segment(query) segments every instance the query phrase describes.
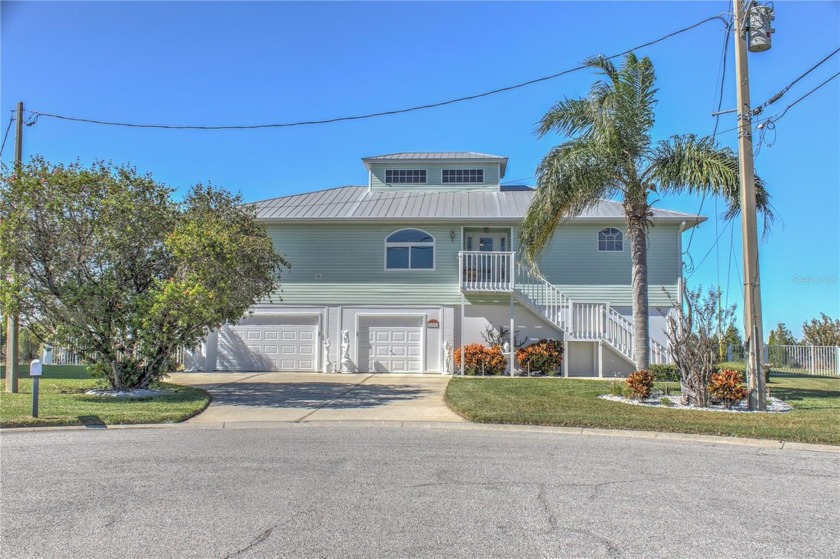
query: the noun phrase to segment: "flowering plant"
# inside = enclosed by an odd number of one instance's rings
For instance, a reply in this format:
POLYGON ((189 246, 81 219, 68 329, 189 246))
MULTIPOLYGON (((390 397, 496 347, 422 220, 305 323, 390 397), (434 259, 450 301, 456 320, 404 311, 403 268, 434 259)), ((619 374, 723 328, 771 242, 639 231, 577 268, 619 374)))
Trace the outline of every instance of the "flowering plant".
POLYGON ((641 400, 650 397, 654 384, 654 377, 648 370, 641 370, 639 371, 634 371, 627 376, 626 383, 633 397, 641 400))
POLYGON ((719 372, 712 374, 710 379, 709 386, 710 395, 714 398, 722 401, 728 410, 747 396, 747 390, 742 386, 743 378, 740 372, 732 369, 724 369, 719 372))
POLYGON ((537 342, 526 347, 517 350, 517 360, 520 367, 530 373, 539 371, 543 373, 552 375, 556 373, 562 362, 564 349, 562 344, 559 340, 542 339, 537 342))
POLYGON ((454 360, 457 367, 461 367, 462 354, 464 361, 464 370, 466 374, 471 375, 481 374, 490 375, 500 375, 504 373, 507 367, 507 362, 499 346, 487 347, 478 343, 474 343, 456 349, 454 353, 454 360))

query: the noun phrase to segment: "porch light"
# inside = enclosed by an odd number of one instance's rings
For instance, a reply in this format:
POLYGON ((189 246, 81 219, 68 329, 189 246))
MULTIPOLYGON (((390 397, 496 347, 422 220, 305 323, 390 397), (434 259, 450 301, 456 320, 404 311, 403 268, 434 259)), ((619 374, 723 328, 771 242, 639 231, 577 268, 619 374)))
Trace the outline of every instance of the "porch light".
POLYGON ((455 231, 453 230, 451 230, 450 233, 450 237, 452 242, 454 243, 456 235, 455 231))

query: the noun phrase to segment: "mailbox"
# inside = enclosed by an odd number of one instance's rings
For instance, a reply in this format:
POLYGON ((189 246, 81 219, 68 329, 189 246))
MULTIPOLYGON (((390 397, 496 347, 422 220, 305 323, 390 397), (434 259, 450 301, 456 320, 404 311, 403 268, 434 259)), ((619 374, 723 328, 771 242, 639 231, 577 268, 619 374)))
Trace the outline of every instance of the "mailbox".
POLYGON ((33 359, 30 364, 30 369, 29 373, 31 377, 38 377, 42 375, 42 365, 39 359, 33 359))

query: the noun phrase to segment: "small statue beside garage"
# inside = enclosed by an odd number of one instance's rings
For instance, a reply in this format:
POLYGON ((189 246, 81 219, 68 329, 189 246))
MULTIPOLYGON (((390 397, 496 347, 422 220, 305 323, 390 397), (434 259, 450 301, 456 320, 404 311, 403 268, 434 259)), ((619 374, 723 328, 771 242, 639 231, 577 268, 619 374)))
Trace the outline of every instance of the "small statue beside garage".
POLYGON ((444 358, 442 370, 442 374, 452 374, 452 352, 453 348, 448 340, 443 343, 444 358))
POLYGON ((323 362, 322 373, 327 374, 335 371, 334 367, 331 367, 331 364, 329 360, 330 352, 329 354, 331 343, 330 338, 325 338, 323 345, 323 362))
POLYGON ((353 372, 353 365, 350 359, 350 349, 349 330, 342 330, 341 355, 341 373, 349 373, 353 372))

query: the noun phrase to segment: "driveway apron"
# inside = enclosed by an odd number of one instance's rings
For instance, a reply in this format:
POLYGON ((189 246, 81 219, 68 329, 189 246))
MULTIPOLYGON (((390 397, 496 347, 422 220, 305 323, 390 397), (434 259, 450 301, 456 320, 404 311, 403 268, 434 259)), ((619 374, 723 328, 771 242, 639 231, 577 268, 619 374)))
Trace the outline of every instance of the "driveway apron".
POLYGON ((443 395, 450 377, 439 375, 400 375, 292 373, 173 373, 167 380, 179 384, 201 387, 212 394, 212 401, 207 410, 190 420, 191 423, 280 421, 285 422, 318 421, 435 421, 464 422, 462 418, 450 410, 444 402, 443 395))

